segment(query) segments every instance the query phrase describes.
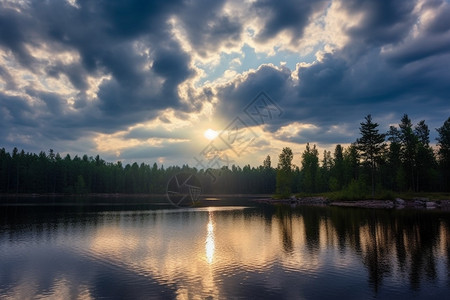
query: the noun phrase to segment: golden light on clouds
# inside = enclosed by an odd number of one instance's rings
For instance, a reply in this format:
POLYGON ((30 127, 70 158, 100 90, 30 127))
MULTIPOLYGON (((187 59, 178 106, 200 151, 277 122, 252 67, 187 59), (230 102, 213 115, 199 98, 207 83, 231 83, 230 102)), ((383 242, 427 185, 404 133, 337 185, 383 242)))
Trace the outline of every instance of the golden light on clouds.
POLYGON ((275 134, 277 137, 291 138, 296 136, 302 132, 313 132, 318 130, 319 128, 313 124, 301 123, 297 122, 293 122, 285 126, 280 127, 275 134))

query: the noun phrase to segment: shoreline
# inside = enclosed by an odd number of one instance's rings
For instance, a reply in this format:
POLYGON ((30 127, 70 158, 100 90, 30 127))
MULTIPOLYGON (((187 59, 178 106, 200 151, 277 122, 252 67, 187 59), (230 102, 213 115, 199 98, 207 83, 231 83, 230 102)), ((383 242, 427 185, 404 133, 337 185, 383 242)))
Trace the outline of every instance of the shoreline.
MULTIPOLYGON (((303 206, 327 206, 344 207, 382 209, 400 209, 404 208, 423 209, 441 209, 450 210, 450 200, 429 200, 428 198, 418 197, 411 199, 404 199, 397 198, 394 200, 374 200, 332 201, 326 197, 322 196, 317 196, 297 198, 295 196, 285 199, 273 199, 271 194, 202 194, 201 199, 206 201, 213 200, 220 198, 238 198, 240 197, 249 199, 254 202, 272 205, 288 205, 292 207, 303 206)), ((75 194, 51 193, 4 193, 0 195, 0 200, 23 199, 30 199, 67 198, 81 198, 106 199, 115 200, 129 198, 133 199, 156 198, 166 198, 167 194, 136 194, 114 193, 97 193, 75 194)), ((111 204, 113 204, 117 201, 112 201, 111 204)))
POLYGON ((405 208, 420 209, 441 209, 450 210, 450 200, 443 200, 431 201, 426 198, 417 198, 410 200, 406 200, 398 198, 394 200, 366 200, 344 201, 330 201, 328 198, 320 196, 316 197, 295 198, 294 196, 288 199, 275 199, 267 198, 254 200, 255 202, 276 205, 289 205, 294 208, 298 206, 324 206, 347 207, 360 208, 383 209, 401 209, 405 208))
MULTIPOLYGON (((75 194, 53 193, 0 193, 0 198, 32 198, 55 197, 88 197, 111 198, 118 198, 133 197, 137 198, 144 197, 165 197, 168 195, 166 193, 162 194, 138 194, 116 193, 95 193, 75 194)), ((210 198, 219 197, 227 198, 236 197, 247 197, 256 198, 261 197, 263 198, 272 196, 270 194, 200 194, 201 197, 206 197, 210 198)))

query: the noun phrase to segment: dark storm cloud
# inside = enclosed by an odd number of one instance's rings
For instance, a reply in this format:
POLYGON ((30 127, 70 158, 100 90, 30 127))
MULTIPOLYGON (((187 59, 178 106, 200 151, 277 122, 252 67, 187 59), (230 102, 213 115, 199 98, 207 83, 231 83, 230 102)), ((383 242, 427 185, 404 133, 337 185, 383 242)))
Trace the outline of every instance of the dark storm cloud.
POLYGON ((218 1, 201 0, 199 1, 191 1, 187 2, 182 14, 179 16, 183 26, 187 31, 188 37, 196 52, 202 56, 206 56, 208 52, 216 50, 222 46, 229 47, 240 41, 241 35, 243 28, 239 20, 229 15, 224 14, 222 10, 226 1, 222 0, 218 1))
POLYGON ((45 108, 42 108, 42 113, 49 113, 52 115, 62 115, 63 111, 62 100, 59 94, 44 92, 36 91, 28 88, 27 93, 28 95, 36 99, 38 99, 43 103, 45 104, 45 108))
POLYGON ((5 85, 4 89, 5 88, 7 90, 14 90, 16 87, 15 81, 11 75, 7 70, 7 69, 0 65, 0 79, 4 81, 5 85))
POLYGON ((275 97, 274 100, 288 98, 293 85, 292 79, 290 78, 291 72, 289 69, 285 68, 278 69, 270 65, 264 65, 254 72, 249 72, 243 81, 232 81, 219 88, 217 96, 222 100, 217 107, 217 111, 222 114, 231 121, 235 117, 243 115, 245 107, 253 101, 259 92, 263 91, 270 95, 275 97))
POLYGON ((400 64, 404 64, 425 59, 431 56, 435 56, 441 54, 447 54, 450 50, 450 33, 446 33, 448 34, 438 35, 438 34, 421 37, 421 38, 412 42, 407 43, 401 46, 392 53, 391 52, 388 56, 391 62, 400 64))
POLYGON ((430 33, 443 33, 447 32, 450 28, 450 18, 448 17, 450 14, 450 6, 447 5, 438 10, 438 15, 434 17, 429 26, 427 31, 430 33))
POLYGON ((168 46, 162 47, 156 51, 152 68, 155 73, 165 79, 162 85, 162 94, 159 102, 164 106, 177 107, 180 101, 177 92, 177 86, 195 73, 189 66, 188 63, 190 59, 186 53, 182 51, 178 44, 174 43, 170 43, 168 46))
MULTIPOLYGON (((109 23, 109 27, 108 32, 115 36, 122 36, 125 38, 129 38, 138 35, 147 33, 150 30, 154 30, 157 34, 161 34, 161 28, 166 20, 167 16, 174 12, 183 2, 179 0, 162 1, 132 0, 130 1, 107 1, 98 5, 94 4, 96 9, 100 11, 99 15, 109 23)), ((88 7, 92 5, 92 1, 86 0, 79 3, 81 6, 88 7)))
MULTIPOLYGON (((77 93, 74 107, 76 111, 64 112, 65 99, 59 99, 57 94, 38 92, 33 88, 26 88, 24 93, 45 105, 33 107, 34 113, 27 116, 29 122, 37 122, 44 126, 71 128, 71 136, 78 137, 90 129, 102 132, 111 132, 128 125, 154 118, 160 109, 173 108, 190 112, 193 108, 181 102, 177 92, 178 85, 194 74, 189 65, 191 58, 185 53, 169 31, 168 19, 171 15, 182 12, 182 3, 178 1, 109 1, 103 2, 77 1, 77 9, 64 1, 33 1, 18 9, 8 8, 4 3, 0 9, 0 47, 11 53, 22 66, 38 76, 43 74, 58 79, 63 75, 67 77, 77 93), (36 55, 28 46, 38 47, 44 45, 56 54, 66 51, 80 56, 79 61, 67 62, 47 60, 36 55), (111 76, 100 84, 96 102, 87 100, 86 92, 89 87, 87 80, 89 75, 95 77, 103 75, 111 76)), ((11 124, 24 124, 26 109, 31 110, 24 100, 15 100, 17 107, 5 106, 11 117, 11 124)), ((14 87, 14 81, 6 69, 1 67, 0 74, 8 89, 14 87)), ((46 130, 60 134, 59 138, 65 139, 66 131, 46 130)))
MULTIPOLYGON (((271 132, 276 132, 280 127, 295 122, 306 124, 314 124, 316 128, 301 131, 297 136, 287 135, 279 135, 280 139, 301 143, 312 141, 325 144, 354 141, 358 134, 359 124, 365 115, 370 114, 383 121, 398 123, 403 113, 407 113, 415 120, 425 119, 433 128, 441 126, 450 113, 448 104, 450 92, 450 72, 447 68, 450 64, 449 31, 444 29, 447 24, 440 16, 449 6, 442 10, 423 35, 404 41, 417 19, 412 1, 344 1, 346 9, 352 13, 360 12, 365 16, 362 23, 349 30, 350 42, 343 49, 325 55, 323 59, 310 66, 300 67, 298 71, 298 81, 293 81, 286 70, 266 66, 248 75, 244 81, 236 81, 218 88, 218 94, 224 104, 233 100, 227 107, 237 106, 230 111, 222 109, 230 120, 258 91, 265 91, 277 102, 284 112, 281 118, 271 120, 264 128, 271 132), (347 129, 343 131, 334 130, 335 126, 347 129), (382 51, 383 46, 390 46, 389 50, 382 51), (353 132, 353 137, 349 135, 349 127, 353 132), (435 30, 437 21, 439 30, 435 30)), ((380 124, 382 130, 387 130, 389 123, 380 124)))
POLYGON ((48 66, 45 70, 47 76, 59 79, 61 74, 65 74, 68 78, 73 86, 75 88, 81 91, 88 89, 88 85, 86 79, 88 74, 80 64, 66 64, 56 63, 58 64, 48 66))
POLYGON ((421 35, 410 41, 407 41, 387 55, 389 59, 392 63, 405 64, 426 59, 426 58, 435 56, 440 54, 444 55, 450 53, 450 18, 448 17, 450 14, 450 5, 445 5, 439 9, 436 16, 430 22, 421 35))
MULTIPOLYGON (((134 43, 142 38, 144 43, 153 51, 165 53, 166 59, 178 63, 180 68, 173 66, 171 70, 175 78, 174 82, 178 83, 187 77, 186 67, 190 57, 185 54, 180 53, 180 47, 172 40, 165 22, 177 3, 165 1, 158 2, 138 1, 129 1, 125 2, 111 1, 103 3, 78 1, 79 8, 75 8, 62 1, 50 1, 45 3, 37 2, 32 2, 28 13, 12 13, 3 9, 1 21, 8 34, 2 35, 1 41, 4 46, 10 50, 23 61, 32 55, 25 47, 26 43, 32 43, 37 44, 41 42, 49 43, 57 52, 64 49, 77 51, 81 57, 81 65, 72 64, 68 65, 51 65, 46 68, 48 75, 55 76, 66 74, 76 88, 82 90, 86 88, 86 84, 82 78, 86 73, 95 75, 99 73, 111 74, 116 81, 125 87, 139 87, 146 79, 151 78, 151 72, 145 71, 142 67, 152 59, 137 52, 134 43), (162 36, 166 36, 165 40, 160 40, 162 36), (31 14, 32 21, 28 20, 31 14)), ((29 67, 30 63, 28 62, 23 65, 29 67)))
POLYGON ((400 42, 409 32, 412 25, 416 22, 417 17, 413 12, 415 5, 415 1, 407 0, 397 0, 399 1, 383 0, 376 1, 368 0, 347 0, 341 2, 344 8, 348 11, 349 15, 355 15, 362 14, 361 22, 354 27, 348 28, 348 32, 355 42, 363 42, 374 46, 383 44, 396 43, 400 42))
POLYGON ((34 127, 38 126, 38 122, 37 122, 32 118, 33 114, 33 109, 26 100, 20 97, 6 95, 0 92, 0 113, 1 119, 4 125, 2 128, 6 130, 11 130, 11 126, 7 125, 20 126, 25 126, 34 127))
MULTIPOLYGON (((246 21, 225 12, 226 1, 76 1, 77 8, 64 1, 49 1, 33 1, 23 4, 0 2, 0 49, 5 53, 0 71, 0 107, 1 143, 26 145, 19 137, 32 137, 44 150, 49 143, 70 142, 99 133, 112 133, 158 117, 168 123, 172 121, 158 114, 166 108, 172 108, 174 115, 183 119, 200 110, 203 103, 219 99, 216 110, 226 122, 244 114, 243 110, 261 91, 265 91, 283 110, 282 116, 266 123, 263 128, 272 133, 293 122, 316 125, 317 130, 301 131, 298 136, 283 136, 279 138, 298 142, 313 141, 324 143, 344 142, 350 140, 348 130, 352 128, 356 138, 358 125, 368 113, 387 122, 398 122, 403 113, 408 113, 415 120, 425 119, 431 128, 440 127, 450 113, 448 103, 450 92, 450 39, 449 4, 441 0, 428 1, 422 6, 438 12, 427 25, 420 24, 416 1, 360 0, 341 1, 341 7, 350 16, 361 17, 361 21, 352 27, 342 26, 349 39, 344 47, 326 55, 312 65, 299 68, 295 77, 288 68, 266 65, 219 86, 186 89, 187 102, 178 95, 180 85, 197 74, 192 67, 194 54, 206 57, 215 51, 232 47, 243 41, 246 21), (72 91, 60 93, 41 79, 57 79, 68 78, 72 91), (192 47, 189 53, 172 31, 174 23, 192 47), (76 58, 67 61, 56 57, 64 53, 74 54, 76 58), (101 78, 98 88, 90 86, 92 78, 101 78), (29 73, 13 73, 18 64, 29 73), (46 57, 33 50, 43 48, 48 52, 46 57), (70 108, 66 97, 72 97, 75 104, 70 108), (97 99, 88 98, 95 91, 97 99), (413 36, 416 25, 420 30, 413 36), (13 55, 15 62, 11 61, 8 55, 13 55), (336 126, 346 130, 336 130, 336 126)), ((286 31, 293 37, 292 44, 300 41, 314 14, 326 10, 332 1, 280 1, 260 0, 252 3, 248 11, 241 12, 263 24, 256 37, 258 43, 264 43, 286 31)), ((134 129, 125 137, 140 139, 158 137, 156 132, 134 129)), ((174 147, 168 152, 156 147, 154 156, 178 155, 174 147)), ((123 153, 129 157, 149 154, 145 148, 123 153)), ((161 131, 160 138, 179 137, 161 131)), ((82 145, 92 146, 85 140, 82 145)))
POLYGON ((16 96, 10 96, 0 93, 0 123, 3 130, 2 138, 8 137, 12 143, 12 147, 21 145, 25 146, 32 147, 36 150, 46 149, 50 140, 52 144, 62 141, 68 141, 75 140, 87 134, 81 130, 77 130, 83 127, 76 115, 71 115, 72 118, 67 118, 67 114, 64 110, 63 100, 59 94, 54 93, 42 92, 29 89, 28 92, 30 99, 26 99, 16 96), (24 137, 27 142, 23 142, 24 137))
MULTIPOLYGON (((328 144, 354 141, 358 133, 359 124, 364 116, 370 113, 375 117, 382 118, 390 113, 394 116, 393 121, 398 123, 403 113, 408 113, 418 119, 424 119, 438 128, 449 115, 448 100, 450 75, 445 66, 450 62, 450 55, 446 56, 444 64, 441 55, 418 66, 405 65, 400 68, 396 65, 389 64, 384 57, 373 52, 366 53, 353 62, 343 59, 346 55, 344 50, 343 53, 330 55, 321 62, 299 70, 299 82, 292 81, 286 72, 267 66, 250 75, 244 82, 228 85, 219 90, 218 95, 226 101, 235 101, 234 115, 239 113, 251 99, 252 91, 265 91, 283 109, 283 115, 267 122, 265 129, 275 133, 280 127, 296 122, 316 125, 318 129, 302 131, 298 136, 290 137, 278 136, 287 141, 304 143, 310 141, 328 144), (349 130, 343 132, 331 130, 333 126, 351 128, 354 135, 349 137, 349 130)), ((233 116, 229 110, 222 109, 230 120, 233 116)), ((382 130, 387 130, 387 124, 381 124, 382 130)))
POLYGON ((31 106, 27 100, 21 97, 6 95, 0 91, 0 141, 1 143, 0 148, 5 147, 11 151, 13 147, 17 147, 20 149, 28 149, 32 151, 38 152, 48 147, 48 144, 41 144, 42 139, 41 130, 44 126, 35 116, 35 107, 31 106), (37 143, 39 146, 35 147, 37 143))
POLYGON ((297 39, 302 37, 305 28, 309 23, 311 15, 312 14, 317 11, 325 8, 329 1, 289 0, 259 0, 253 3, 253 8, 263 23, 263 28, 256 38, 262 41, 275 37, 276 35, 284 30, 289 30, 293 35, 297 39))
POLYGON ((26 40, 34 37, 33 32, 28 30, 34 27, 35 20, 34 20, 27 15, 24 15, 11 8, 0 8, 0 45, 6 48, 12 52, 16 58, 22 65, 31 67, 35 61, 26 48, 24 42, 26 40))

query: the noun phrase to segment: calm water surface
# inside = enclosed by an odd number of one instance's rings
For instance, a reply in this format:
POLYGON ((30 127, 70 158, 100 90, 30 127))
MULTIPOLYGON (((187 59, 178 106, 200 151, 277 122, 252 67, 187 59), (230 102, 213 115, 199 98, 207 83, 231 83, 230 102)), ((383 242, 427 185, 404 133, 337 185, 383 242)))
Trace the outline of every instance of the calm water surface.
POLYGON ((154 205, 141 206, 71 205, 0 205, 0 298, 9 299, 53 298, 62 299, 248 299, 385 299, 446 299, 450 293, 450 213, 438 211, 413 211, 373 210, 320 207, 302 207, 294 209, 287 207, 260 206, 245 200, 222 201, 221 205, 228 203, 232 206, 214 206, 186 209, 176 209, 154 205))

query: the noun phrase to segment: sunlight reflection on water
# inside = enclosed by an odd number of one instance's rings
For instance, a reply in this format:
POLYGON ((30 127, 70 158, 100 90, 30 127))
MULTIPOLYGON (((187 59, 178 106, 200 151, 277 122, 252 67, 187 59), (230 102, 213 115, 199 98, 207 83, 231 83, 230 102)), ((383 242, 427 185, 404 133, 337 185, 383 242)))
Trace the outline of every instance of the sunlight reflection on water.
POLYGON ((57 213, 54 217, 36 212, 19 213, 16 209, 13 217, 0 224, 0 298, 36 298, 43 297, 66 298, 201 298, 328 298, 343 297, 357 299, 396 297, 426 298, 431 295, 438 297, 450 292, 450 257, 449 214, 428 212, 399 212, 321 208, 302 208, 294 210, 278 207, 247 207, 238 206, 128 211, 106 211, 82 213, 57 213))
POLYGON ((213 260, 215 247, 214 236, 213 214, 211 210, 209 213, 209 221, 207 225, 207 234, 205 243, 206 257, 209 264, 211 264, 213 260))

